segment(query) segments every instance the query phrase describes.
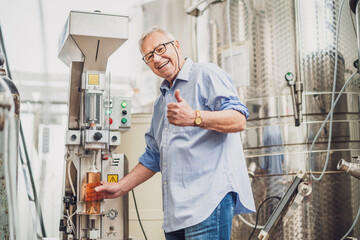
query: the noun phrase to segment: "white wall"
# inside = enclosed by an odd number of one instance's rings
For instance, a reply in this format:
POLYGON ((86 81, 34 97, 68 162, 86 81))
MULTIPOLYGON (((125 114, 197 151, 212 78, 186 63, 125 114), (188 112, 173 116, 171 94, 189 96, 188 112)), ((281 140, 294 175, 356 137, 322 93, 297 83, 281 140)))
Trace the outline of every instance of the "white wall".
MULTIPOLYGON (((161 227, 163 222, 162 200, 161 179, 160 173, 156 173, 153 177, 146 182, 140 185, 134 189, 138 208, 143 227, 148 239, 161 240, 165 239, 163 231, 161 227)), ((118 153, 124 153, 127 157, 129 161, 129 170, 133 169, 138 162, 138 159, 145 150, 146 146, 144 136, 150 125, 152 114, 136 114, 132 116, 132 125, 130 131, 123 133, 121 138, 122 144, 114 151, 118 153)), ((145 239, 141 230, 136 213, 133 198, 130 192, 128 196, 129 200, 129 234, 136 239, 145 239)))

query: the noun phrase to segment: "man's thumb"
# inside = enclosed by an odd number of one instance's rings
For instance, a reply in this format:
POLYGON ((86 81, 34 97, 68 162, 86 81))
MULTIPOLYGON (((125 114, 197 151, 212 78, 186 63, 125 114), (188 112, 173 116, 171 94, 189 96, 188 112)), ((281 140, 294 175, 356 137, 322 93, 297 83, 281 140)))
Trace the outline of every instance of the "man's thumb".
POLYGON ((101 185, 98 186, 94 188, 95 192, 98 192, 103 191, 104 187, 103 185, 104 183, 105 182, 101 181, 101 185))
POLYGON ((178 102, 183 102, 184 101, 182 97, 180 95, 180 91, 178 88, 175 92, 175 97, 178 102))

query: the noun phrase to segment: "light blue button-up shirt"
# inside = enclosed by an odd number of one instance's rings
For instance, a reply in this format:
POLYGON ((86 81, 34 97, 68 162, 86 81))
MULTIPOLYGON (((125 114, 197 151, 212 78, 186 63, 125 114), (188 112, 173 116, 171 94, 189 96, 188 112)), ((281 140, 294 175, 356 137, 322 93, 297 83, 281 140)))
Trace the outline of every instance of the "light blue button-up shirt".
POLYGON ((254 203, 241 142, 240 133, 225 134, 215 131, 192 126, 182 127, 169 124, 167 117, 167 104, 177 101, 174 95, 175 90, 179 89, 181 97, 194 109, 209 111, 218 111, 232 109, 239 111, 248 117, 248 109, 240 102, 233 82, 227 73, 214 64, 196 64, 188 57, 170 89, 168 80, 164 80, 160 87, 161 93, 154 104, 154 113, 150 127, 145 136, 147 146, 144 154, 139 158, 139 162, 153 171, 162 171, 162 185, 164 220, 163 228, 166 233, 192 226, 205 220, 213 211, 227 193, 233 191, 238 194, 235 213, 247 213, 255 211, 254 203))

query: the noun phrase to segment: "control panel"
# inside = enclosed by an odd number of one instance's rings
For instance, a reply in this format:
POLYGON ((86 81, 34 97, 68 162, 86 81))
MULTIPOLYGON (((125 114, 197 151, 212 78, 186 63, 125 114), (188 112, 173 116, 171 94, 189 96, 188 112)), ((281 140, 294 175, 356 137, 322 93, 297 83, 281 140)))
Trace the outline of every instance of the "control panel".
POLYGON ((118 130, 122 131, 129 130, 129 129, 131 125, 131 102, 129 98, 119 97, 114 97, 112 98, 104 101, 106 118, 109 122, 110 130, 118 130))

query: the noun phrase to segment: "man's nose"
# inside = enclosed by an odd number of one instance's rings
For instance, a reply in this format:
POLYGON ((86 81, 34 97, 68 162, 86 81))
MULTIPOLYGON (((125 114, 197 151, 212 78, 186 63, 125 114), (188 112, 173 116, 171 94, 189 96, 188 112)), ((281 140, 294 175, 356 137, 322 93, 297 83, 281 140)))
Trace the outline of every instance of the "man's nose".
POLYGON ((156 54, 154 54, 154 62, 156 62, 160 61, 161 58, 162 57, 156 54))

